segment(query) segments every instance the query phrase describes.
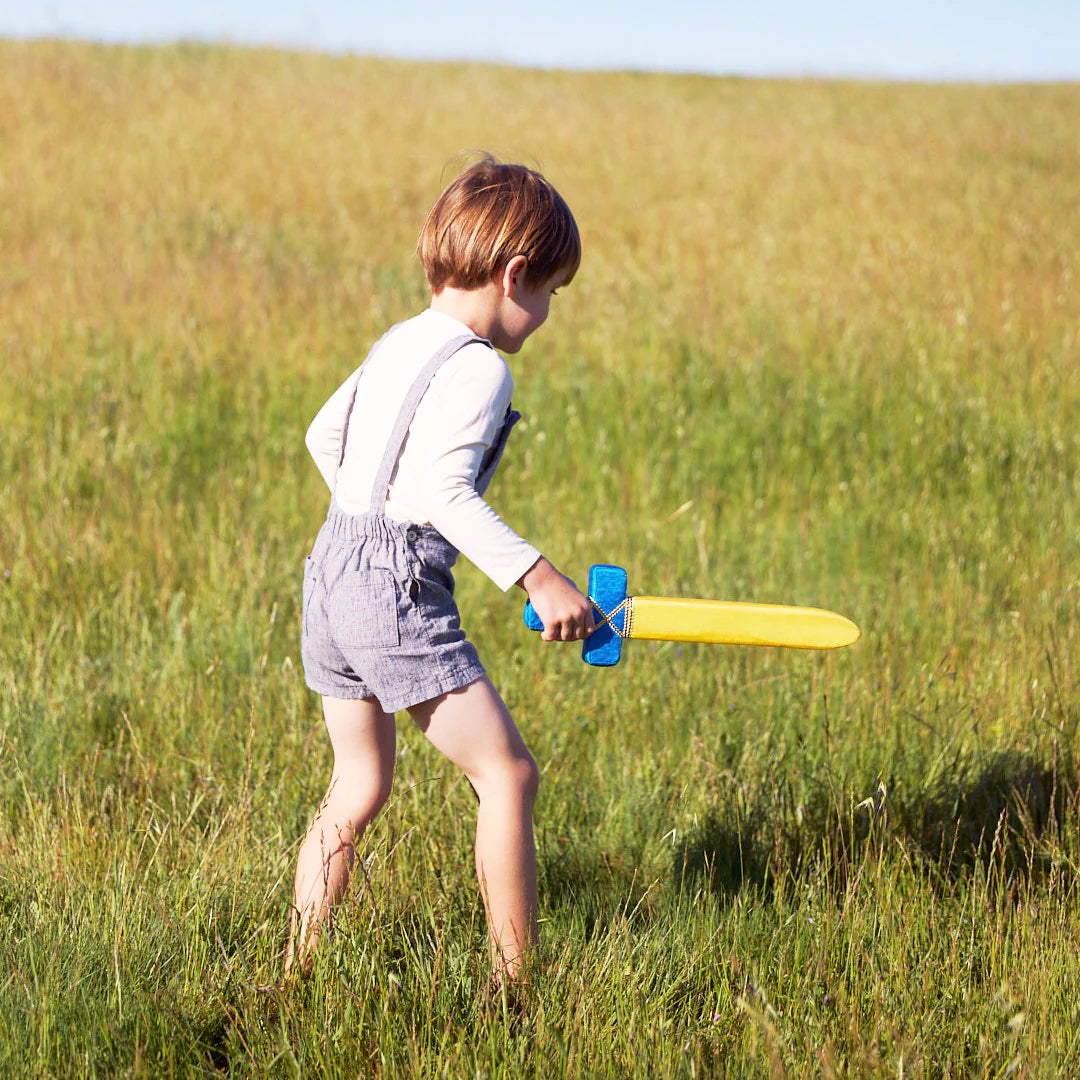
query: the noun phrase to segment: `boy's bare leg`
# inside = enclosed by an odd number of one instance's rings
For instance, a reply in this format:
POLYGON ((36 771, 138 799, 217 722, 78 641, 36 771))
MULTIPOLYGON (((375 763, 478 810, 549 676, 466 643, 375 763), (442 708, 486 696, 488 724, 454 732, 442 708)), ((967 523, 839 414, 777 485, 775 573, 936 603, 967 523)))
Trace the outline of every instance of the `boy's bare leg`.
POLYGON ((301 845, 297 863, 292 923, 285 965, 287 976, 296 965, 303 974, 310 968, 312 952, 335 904, 345 895, 356 859, 356 845, 363 833, 385 803, 391 791, 395 760, 396 731, 392 714, 385 713, 376 699, 347 700, 323 697, 323 711, 334 754, 334 767, 329 789, 301 845))
POLYGON ((476 836, 476 870, 487 910, 496 978, 514 979, 520 973, 525 952, 537 942, 537 873, 533 826, 533 811, 539 778, 537 768, 502 699, 486 677, 461 689, 409 710, 414 720, 436 748, 463 770, 479 797, 476 836))

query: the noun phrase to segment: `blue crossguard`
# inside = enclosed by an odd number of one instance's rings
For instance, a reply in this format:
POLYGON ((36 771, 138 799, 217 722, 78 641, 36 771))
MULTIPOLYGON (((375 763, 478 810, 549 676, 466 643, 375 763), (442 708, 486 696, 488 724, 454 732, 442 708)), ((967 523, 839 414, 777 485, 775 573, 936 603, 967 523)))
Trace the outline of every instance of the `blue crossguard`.
MULTIPOLYGON (((625 625, 628 579, 627 572, 621 567, 609 564, 594 564, 590 569, 588 579, 588 595, 593 604, 593 614, 597 629, 582 643, 582 660, 593 666, 613 666, 619 662, 625 625)), ((524 623, 530 630, 543 631, 543 625, 529 601, 525 603, 524 623)))

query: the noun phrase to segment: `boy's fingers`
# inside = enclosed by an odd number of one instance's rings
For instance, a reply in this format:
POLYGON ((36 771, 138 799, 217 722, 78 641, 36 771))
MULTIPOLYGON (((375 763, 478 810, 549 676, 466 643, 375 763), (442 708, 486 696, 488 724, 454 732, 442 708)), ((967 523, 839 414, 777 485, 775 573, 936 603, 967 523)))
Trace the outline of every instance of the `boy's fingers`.
POLYGON ((581 636, 573 623, 568 621, 566 622, 556 622, 546 627, 540 636, 544 642, 558 641, 566 642, 576 640, 581 636))
POLYGON ((590 605, 584 612, 579 612, 564 618, 552 618, 550 622, 546 622, 541 633, 541 639, 545 642, 557 641, 568 642, 583 640, 591 635, 595 628, 595 624, 590 605))

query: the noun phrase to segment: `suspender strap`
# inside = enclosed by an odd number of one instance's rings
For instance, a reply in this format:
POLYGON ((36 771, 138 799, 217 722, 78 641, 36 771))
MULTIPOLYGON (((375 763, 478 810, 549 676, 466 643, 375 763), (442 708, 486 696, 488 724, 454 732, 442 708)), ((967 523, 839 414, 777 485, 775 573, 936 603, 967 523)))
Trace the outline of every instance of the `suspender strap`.
POLYGON ((462 348, 474 342, 478 342, 491 347, 485 339, 472 335, 461 335, 446 343, 427 363, 413 383, 402 404, 373 485, 369 506, 369 512, 383 513, 389 483, 417 408, 433 377, 446 361, 462 348))
POLYGON ((521 418, 521 413, 508 407, 504 422, 498 435, 496 443, 486 453, 476 480, 475 488, 478 493, 483 496, 498 466, 506 446, 509 435, 512 429, 521 418))

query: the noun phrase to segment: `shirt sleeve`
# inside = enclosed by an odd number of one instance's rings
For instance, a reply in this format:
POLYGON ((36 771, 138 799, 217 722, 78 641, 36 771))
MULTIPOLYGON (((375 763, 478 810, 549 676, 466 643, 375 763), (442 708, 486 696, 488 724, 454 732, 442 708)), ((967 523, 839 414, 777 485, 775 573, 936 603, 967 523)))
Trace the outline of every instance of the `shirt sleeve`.
POLYGON ((358 367, 325 403, 308 428, 305 438, 306 446, 330 491, 334 492, 337 473, 341 458, 342 443, 347 415, 356 390, 360 372, 358 367))
POLYGON ((475 489, 475 484, 485 452, 494 444, 504 424, 514 384, 504 361, 487 346, 465 347, 441 368, 422 401, 424 427, 429 432, 422 490, 418 491, 426 517, 446 539, 504 591, 510 589, 542 554, 513 531, 475 489))

